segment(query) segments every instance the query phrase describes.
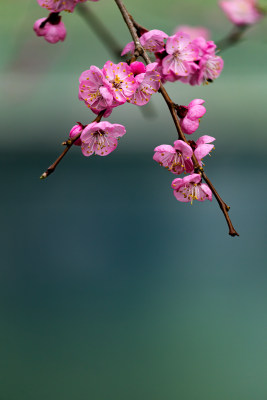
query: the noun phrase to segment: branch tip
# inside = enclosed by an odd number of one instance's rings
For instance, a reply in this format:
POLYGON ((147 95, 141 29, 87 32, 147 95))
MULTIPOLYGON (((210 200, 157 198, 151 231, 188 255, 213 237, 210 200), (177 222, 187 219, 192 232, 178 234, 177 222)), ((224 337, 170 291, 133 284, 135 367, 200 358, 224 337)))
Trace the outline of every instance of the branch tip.
POLYGON ((46 178, 48 176, 47 172, 44 172, 40 177, 41 180, 46 178))

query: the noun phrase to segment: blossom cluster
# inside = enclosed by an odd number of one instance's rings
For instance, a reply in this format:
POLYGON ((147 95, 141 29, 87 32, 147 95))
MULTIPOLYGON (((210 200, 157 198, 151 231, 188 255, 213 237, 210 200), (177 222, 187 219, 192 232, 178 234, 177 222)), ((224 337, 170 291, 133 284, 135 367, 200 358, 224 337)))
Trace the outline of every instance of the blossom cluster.
POLYGON ((160 75, 157 69, 157 63, 152 63, 146 66, 141 62, 136 61, 129 65, 123 62, 116 64, 111 61, 107 61, 101 70, 95 66, 91 66, 89 70, 84 71, 81 75, 79 81, 79 99, 84 101, 88 108, 97 114, 105 109, 105 117, 109 116, 114 108, 128 102, 139 106, 143 106, 148 102, 153 94, 158 91, 160 84, 160 75))
MULTIPOLYGON (((89 70, 84 71, 79 78, 79 99, 83 101, 94 113, 98 115, 102 112, 104 117, 108 117, 114 108, 122 105, 127 102, 135 105, 142 106, 146 104, 154 93, 157 92, 160 86, 160 75, 157 69, 157 63, 152 63, 146 66, 141 62, 133 62, 129 65, 123 62, 116 64, 111 61, 107 61, 102 69, 92 65, 89 70)), ((79 123, 72 128, 69 135, 76 145, 81 147, 82 153, 86 156, 90 156, 94 154, 102 156, 106 156, 116 149, 119 138, 125 134, 127 129, 122 125, 105 122, 94 122, 85 126, 79 123)))
MULTIPOLYGON (((211 82, 220 76, 224 64, 222 58, 216 54, 216 46, 214 42, 206 39, 202 36, 193 37, 185 31, 187 29, 179 29, 174 35, 168 36, 165 32, 158 30, 153 30, 143 33, 140 38, 140 42, 146 51, 154 53, 155 60, 158 64, 158 71, 160 71, 162 83, 168 81, 173 82, 178 80, 191 85, 199 85, 203 83, 211 82)), ((129 42, 122 51, 122 55, 129 53, 133 54, 135 47, 134 42, 129 42)))
MULTIPOLYGON (((84 71, 79 78, 79 99, 84 102, 91 111, 98 115, 95 121, 87 125, 79 123, 72 128, 69 134, 70 143, 80 147, 84 156, 88 157, 94 154, 101 156, 106 156, 115 150, 119 139, 127 133, 124 125, 112 124, 107 121, 101 121, 102 117, 108 117, 114 108, 127 102, 139 106, 143 106, 149 102, 152 95, 159 90, 161 83, 179 81, 193 85, 200 85, 212 82, 220 76, 224 65, 223 59, 217 55, 218 51, 216 45, 210 38, 209 30, 202 27, 194 28, 186 26, 179 26, 171 37, 164 32, 156 29, 148 31, 141 27, 137 29, 140 43, 147 52, 153 53, 154 61, 147 65, 136 60, 136 46, 133 41, 127 44, 120 55, 131 54, 132 58, 126 62, 115 63, 111 61, 107 61, 102 68, 92 65, 89 70, 84 71)), ((202 182, 203 164, 203 158, 212 151, 215 138, 207 135, 200 136, 196 141, 186 139, 183 134, 191 135, 198 129, 200 120, 206 112, 203 99, 195 99, 186 106, 172 104, 180 120, 180 125, 182 132, 172 146, 168 144, 163 144, 155 148, 153 159, 162 166, 175 175, 189 174, 183 178, 175 178, 172 183, 173 193, 177 200, 185 202, 212 200, 212 192, 210 186, 202 182)), ((48 42, 53 43, 65 40, 66 30, 59 14, 63 11, 73 12, 77 4, 88 0, 36 0, 40 6, 50 11, 49 16, 35 21, 34 30, 38 36, 43 36, 48 42)), ((257 4, 257 0, 222 0, 218 3, 230 20, 237 26, 244 26, 255 23, 262 17, 263 13, 257 4)), ((89 0, 95 2, 100 0, 89 0)))
MULTIPOLYGON (((177 178, 172 182, 172 186, 176 199, 183 202, 193 202, 193 200, 203 201, 208 200, 212 201, 212 193, 207 184, 202 183, 200 174, 194 172, 194 165, 192 159, 193 155, 198 163, 199 167, 202 167, 202 159, 211 152, 214 147, 213 142, 216 138, 206 135, 200 137, 197 141, 190 140, 186 142, 182 140, 176 140, 173 146, 164 144, 156 147, 154 150, 155 153, 153 159, 172 173, 178 175, 184 173, 191 174, 183 178, 177 178)), ((183 131, 184 133, 191 134, 197 130, 199 123, 199 119, 207 112, 203 104, 205 100, 199 99, 195 99, 186 106, 178 106, 177 111, 183 131)))
MULTIPOLYGON (((52 43, 56 43, 60 41, 64 41, 67 33, 64 23, 61 20, 61 16, 58 14, 63 11, 73 12, 76 5, 83 2, 88 0, 37 0, 38 4, 42 7, 50 11, 49 16, 44 18, 38 19, 34 24, 33 28, 37 36, 42 36, 47 42, 52 43)), ((100 0, 89 0, 95 2, 100 0)))

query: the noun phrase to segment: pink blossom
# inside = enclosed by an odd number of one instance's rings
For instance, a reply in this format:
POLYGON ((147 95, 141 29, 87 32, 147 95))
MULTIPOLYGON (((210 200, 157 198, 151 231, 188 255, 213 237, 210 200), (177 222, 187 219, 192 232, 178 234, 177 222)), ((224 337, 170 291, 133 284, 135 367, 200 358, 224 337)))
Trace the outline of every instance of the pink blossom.
POLYGON ((64 24, 59 18, 59 20, 55 25, 53 22, 53 24, 49 22, 48 18, 42 18, 37 20, 34 24, 33 28, 37 36, 43 36, 45 40, 49 42, 50 43, 56 43, 59 41, 64 41, 64 40, 66 36, 66 29, 64 24))
POLYGON ((86 156, 90 156, 94 153, 101 156, 105 156, 109 154, 116 149, 119 137, 122 137, 126 132, 126 128, 122 125, 116 124, 112 124, 106 121, 98 122, 94 122, 86 126, 83 131, 81 135, 81 147, 82 153, 86 156))
POLYGON ((80 84, 79 87, 79 99, 84 101, 89 108, 94 109, 98 113, 103 110, 116 106, 119 103, 115 103, 111 90, 106 86, 103 72, 99 68, 95 66, 91 66, 89 70, 84 71, 81 75, 79 79, 80 84))
POLYGON ((189 36, 184 34, 177 34, 172 36, 167 39, 166 48, 167 56, 163 58, 162 62, 163 72, 164 75, 167 75, 171 73, 175 74, 177 76, 188 76, 191 71, 191 64, 198 59, 198 50, 191 44, 189 36))
POLYGON ((180 25, 182 26, 178 26, 175 31, 175 34, 179 33, 180 34, 185 34, 189 35, 191 40, 195 39, 198 37, 202 37, 207 40, 209 40, 210 36, 210 32, 207 28, 199 26, 200 27, 195 27, 184 25, 180 25))
MULTIPOLYGON (((140 42, 144 49, 150 52, 160 52, 164 50, 165 46, 164 39, 168 39, 168 35, 164 32, 159 30, 150 30, 142 35, 140 38, 140 42)), ((135 46, 133 41, 126 45, 121 54, 122 55, 129 53, 133 54, 135 49, 135 46)))
POLYGON ((199 85, 203 83, 211 82, 215 79, 219 77, 224 65, 222 58, 216 55, 216 44, 212 41, 207 41, 202 37, 198 37, 192 41, 192 44, 198 49, 199 59, 196 63, 191 64, 191 71, 189 75, 185 77, 181 77, 180 80, 185 83, 189 83, 191 85, 199 85))
POLYGON ((164 50, 165 46, 164 39, 168 39, 168 35, 164 32, 159 30, 150 30, 142 35, 140 38, 140 42, 143 47, 148 51, 151 52, 160 52, 164 50))
POLYGON ((201 59, 199 63, 199 70, 197 71, 195 79, 192 79, 192 82, 197 82, 195 83, 199 85, 202 83, 207 83, 212 82, 219 77, 223 68, 224 64, 224 62, 222 58, 218 56, 210 54, 205 54, 201 59))
POLYGON ((155 56, 156 54, 157 69, 160 74, 161 78, 161 81, 163 84, 168 81, 170 82, 174 82, 178 80, 180 78, 171 72, 170 73, 165 75, 163 72, 163 68, 162 63, 163 59, 166 57, 167 53, 165 52, 162 53, 156 53, 155 56))
POLYGON ((204 54, 201 58, 198 64, 198 68, 196 68, 194 72, 193 69, 191 73, 188 77, 182 77, 181 80, 185 83, 190 83, 190 85, 196 85, 207 84, 213 81, 219 77, 222 71, 224 64, 224 62, 222 58, 214 54, 204 54))
POLYGON ((135 49, 135 45, 133 41, 130 42, 126 45, 121 53, 121 57, 122 56, 128 53, 133 54, 134 54, 135 49))
POLYGON ((169 145, 162 145, 158 146, 154 149, 155 153, 153 159, 161 165, 170 171, 175 174, 180 174, 184 172, 192 173, 194 169, 193 164, 191 159, 193 152, 192 148, 188 144, 181 140, 176 140, 174 143, 174 147, 169 145))
POLYGON ((188 104, 188 106, 182 106, 178 107, 177 113, 180 118, 181 127, 184 133, 188 134, 192 134, 193 133, 198 129, 199 125, 199 119, 203 117, 203 116, 206 112, 206 108, 202 105, 205 101, 201 99, 195 99, 188 104))
POLYGON ((221 8, 232 23, 236 25, 246 25, 253 24, 257 22, 261 19, 263 15, 260 10, 257 4, 257 0, 232 0, 228 1, 220 1, 219 4, 221 8))
POLYGON ((130 100, 134 93, 137 87, 137 83, 131 70, 127 63, 122 62, 118 64, 114 64, 112 61, 107 61, 104 66, 102 71, 105 77, 105 84, 106 86, 112 94, 114 99, 121 104, 125 103, 125 102, 130 100))
POLYGON ((215 55, 216 47, 217 47, 214 41, 208 41, 203 37, 196 37, 192 42, 193 45, 197 47, 199 54, 200 59, 203 56, 207 54, 210 54, 215 55))
MULTIPOLYGON (((74 126, 73 126, 69 134, 69 138, 72 139, 78 134, 79 134, 83 131, 84 127, 83 128, 82 124, 78 124, 74 126)), ((81 141, 80 136, 76 141, 75 139, 74 145, 81 146, 81 141)))
POLYGON ((208 200, 212 201, 212 193, 210 189, 207 184, 201 182, 201 176, 198 174, 192 174, 187 176, 182 179, 177 177, 172 183, 172 187, 174 190, 174 195, 176 199, 182 202, 189 202, 193 203, 193 200, 203 201, 208 200))
POLYGON ((216 140, 215 138, 207 135, 203 135, 197 140, 194 147, 195 147, 194 154, 195 155, 197 160, 201 167, 202 165, 202 159, 212 151, 213 148, 214 150, 214 144, 208 144, 216 140))
POLYGON ((138 85, 133 95, 130 99, 130 103, 135 104, 141 106, 149 102, 151 95, 157 92, 160 86, 160 75, 157 69, 157 63, 150 63, 145 68, 145 72, 139 74, 134 77, 138 85))
MULTIPOLYGON (((37 0, 39 5, 53 12, 59 12, 64 11, 73 12, 73 11, 75 7, 78 3, 88 1, 86 0, 37 0)), ((90 0, 93 1, 99 1, 97 0, 90 0)))

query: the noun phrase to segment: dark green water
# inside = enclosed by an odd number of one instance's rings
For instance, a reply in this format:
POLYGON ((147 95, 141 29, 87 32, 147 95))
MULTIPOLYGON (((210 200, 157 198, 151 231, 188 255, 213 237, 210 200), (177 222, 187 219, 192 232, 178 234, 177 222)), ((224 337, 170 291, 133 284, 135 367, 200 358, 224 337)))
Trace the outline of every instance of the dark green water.
POLYGON ((249 158, 228 158, 227 163, 219 158, 210 158, 207 170, 225 199, 231 206, 231 215, 241 238, 232 238, 227 235, 227 227, 216 203, 188 205, 177 203, 170 188, 172 176, 151 160, 151 156, 120 156, 115 153, 109 157, 88 159, 72 154, 47 181, 39 181, 38 177, 54 158, 54 153, 1 155, 1 267, 0 271, 1 325, 0 333, 1 343, 1 400, 140 400, 177 400, 267 400, 267 326, 266 217, 265 206, 266 190, 265 163, 255 158, 245 175, 241 167, 249 158))

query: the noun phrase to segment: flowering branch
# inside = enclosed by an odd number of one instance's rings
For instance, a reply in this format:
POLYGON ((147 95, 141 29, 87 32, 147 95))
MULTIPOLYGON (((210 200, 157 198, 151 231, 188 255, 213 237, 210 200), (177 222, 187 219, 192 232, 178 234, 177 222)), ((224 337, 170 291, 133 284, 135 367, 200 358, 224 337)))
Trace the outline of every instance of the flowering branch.
MULTIPOLYGON (((135 49, 134 54, 132 58, 132 62, 140 56, 141 56, 148 65, 152 63, 146 51, 141 44, 136 29, 145 29, 135 22, 133 18, 128 12, 125 6, 121 0, 114 0, 118 7, 128 28, 133 39, 135 45, 135 49)), ((234 236, 239 236, 239 235, 234 228, 229 216, 228 212, 230 208, 221 198, 216 190, 208 178, 203 169, 200 165, 195 155, 193 153, 192 159, 194 166, 194 172, 202 177, 210 188, 216 199, 224 215, 229 228, 229 235, 234 236)), ((175 125, 178 135, 179 139, 188 144, 188 143, 182 130, 176 111, 177 106, 171 99, 161 82, 159 91, 163 97, 168 107, 175 125)))
MULTIPOLYGON (((80 138, 82 131, 81 129, 80 132, 76 134, 76 135, 62 143, 62 145, 64 145, 67 147, 65 149, 52 165, 50 165, 46 171, 40 176, 40 179, 44 179, 54 172, 57 166, 70 149, 76 141, 80 138)), ((105 112, 105 110, 103 111, 101 111, 98 115, 92 122, 100 122, 105 112)))

